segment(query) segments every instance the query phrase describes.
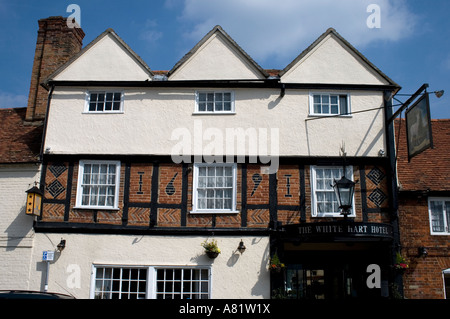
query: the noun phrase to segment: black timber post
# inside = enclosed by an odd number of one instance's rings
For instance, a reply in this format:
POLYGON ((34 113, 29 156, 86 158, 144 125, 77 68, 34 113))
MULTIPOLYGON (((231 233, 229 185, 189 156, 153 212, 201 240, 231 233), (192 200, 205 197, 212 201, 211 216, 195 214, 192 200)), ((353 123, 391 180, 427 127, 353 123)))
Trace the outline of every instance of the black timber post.
MULTIPOLYGON (((393 93, 392 91, 384 91, 385 120, 386 152, 389 161, 388 174, 390 181, 391 203, 392 210, 391 221, 393 229, 393 240, 391 252, 391 265, 395 264, 396 253, 401 245, 400 240, 399 218, 398 213, 398 187, 397 180, 396 159, 395 140, 392 97, 393 93)), ((403 285, 403 279, 401 275, 393 271, 393 283, 397 286, 398 292, 402 297, 404 296, 403 285)))

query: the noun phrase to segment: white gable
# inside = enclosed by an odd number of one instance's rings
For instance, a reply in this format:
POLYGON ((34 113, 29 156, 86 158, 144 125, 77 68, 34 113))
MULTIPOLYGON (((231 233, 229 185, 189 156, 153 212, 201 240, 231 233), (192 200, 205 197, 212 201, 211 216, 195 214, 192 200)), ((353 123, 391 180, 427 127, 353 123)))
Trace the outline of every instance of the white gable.
POLYGON ((254 64, 220 32, 215 32, 203 43, 193 53, 187 60, 182 62, 169 77, 169 80, 224 80, 247 79, 264 79, 264 77, 254 64))
POLYGON ((316 83, 339 84, 356 84, 379 85, 389 84, 389 82, 384 78, 371 66, 366 62, 332 33, 325 37, 308 52, 305 54, 281 76, 281 81, 287 83, 316 83))
POLYGON ((106 33, 85 50, 73 61, 66 66, 54 76, 53 80, 92 81, 142 81, 151 79, 151 75, 145 67, 128 48, 123 45, 117 37, 110 32, 106 33))

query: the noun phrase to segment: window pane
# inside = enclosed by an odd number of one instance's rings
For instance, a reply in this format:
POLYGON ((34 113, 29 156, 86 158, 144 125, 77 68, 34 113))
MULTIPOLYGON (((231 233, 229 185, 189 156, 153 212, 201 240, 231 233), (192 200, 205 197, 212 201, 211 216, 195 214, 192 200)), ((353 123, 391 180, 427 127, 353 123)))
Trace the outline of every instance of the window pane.
POLYGON ((100 164, 85 164, 81 170, 83 173, 80 187, 81 191, 81 206, 90 206, 113 207, 115 206, 116 177, 116 164, 100 164))
POLYGON ((430 201, 431 220, 433 233, 434 232, 444 232, 445 230, 444 218, 443 209, 443 202, 441 201, 430 201))
POLYGON ((91 93, 90 97, 89 112, 104 112, 119 111, 121 106, 122 94, 118 92, 99 92, 95 93, 91 93))
POLYGON ((111 267, 105 268, 99 267, 96 271, 94 298, 99 299, 112 299, 145 298, 146 288, 146 277, 147 268, 141 268, 137 269, 133 268, 115 268, 111 267), (138 276, 138 274, 142 274, 142 276, 138 276))
POLYGON ((208 298, 209 294, 209 286, 208 269, 157 269, 156 295, 158 299, 191 299, 208 298), (206 270, 206 275, 202 276, 200 273, 206 270), (175 272, 174 276, 168 275, 175 272))
POLYGON ((120 109, 120 102, 114 102, 113 105, 113 110, 115 111, 119 111, 120 109))
POLYGON ((320 104, 321 102, 321 96, 319 95, 314 95, 313 98, 314 103, 316 104, 320 104))
POLYGON ((340 114, 347 114, 349 112, 347 102, 347 97, 346 95, 343 95, 339 96, 339 102, 340 110, 340 114))
POLYGON ((198 93, 198 99, 197 103, 199 112, 216 112, 231 111, 232 104, 231 97, 231 92, 210 92, 208 93, 204 92, 202 93, 198 93))
POLYGON ((231 111, 231 102, 224 102, 224 103, 223 107, 224 111, 231 111))
POLYGON ((215 93, 215 102, 220 102, 220 104, 223 100, 223 94, 221 93, 215 93))

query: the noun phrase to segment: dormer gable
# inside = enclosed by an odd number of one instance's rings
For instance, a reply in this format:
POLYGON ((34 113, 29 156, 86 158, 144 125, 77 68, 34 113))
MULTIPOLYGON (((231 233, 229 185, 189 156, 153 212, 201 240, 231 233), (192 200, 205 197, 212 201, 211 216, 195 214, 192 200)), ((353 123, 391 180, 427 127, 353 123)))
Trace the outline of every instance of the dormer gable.
POLYGON ((314 42, 288 65, 285 69, 280 72, 280 81, 286 83, 307 83, 330 84, 352 84, 375 85, 398 85, 383 73, 332 28, 330 28, 324 33, 314 42))
POLYGON ((269 75, 219 26, 215 26, 205 37, 176 64, 169 73, 169 80, 243 80, 255 80, 266 79, 269 75))
POLYGON ((153 73, 143 60, 116 34, 113 29, 107 29, 69 61, 53 73, 47 80, 62 81, 143 81, 152 79, 153 73))

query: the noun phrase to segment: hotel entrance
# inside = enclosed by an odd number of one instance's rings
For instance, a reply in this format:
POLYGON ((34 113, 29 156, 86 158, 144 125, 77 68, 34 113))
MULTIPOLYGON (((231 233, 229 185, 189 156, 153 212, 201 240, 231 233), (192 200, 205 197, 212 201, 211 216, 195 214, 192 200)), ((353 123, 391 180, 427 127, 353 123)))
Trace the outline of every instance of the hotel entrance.
POLYGON ((285 290, 287 298, 292 299, 342 299, 365 298, 380 298, 387 292, 380 288, 370 288, 367 284, 367 280, 372 281, 369 277, 374 274, 369 266, 374 264, 380 266, 379 278, 381 282, 386 283, 388 272, 388 254, 383 254, 377 250, 351 250, 333 251, 323 250, 307 252, 298 250, 300 251, 285 251, 286 262, 285 285, 285 290))
MULTIPOLYGON (((301 300, 322 299, 330 300, 378 298, 389 297, 389 278, 391 274, 392 250, 392 243, 389 231, 381 236, 377 234, 364 234, 357 236, 348 233, 348 227, 342 227, 339 233, 327 230, 327 234, 319 233, 314 224, 304 224, 300 227, 296 226, 286 227, 284 234, 277 238, 274 238, 273 247, 285 267, 282 274, 273 276, 272 287, 276 293, 275 297, 301 300), (305 225, 313 230, 305 236, 304 229, 305 225), (372 284, 376 281, 376 285, 372 284)), ((368 229, 373 225, 353 223, 351 229, 368 229)), ((337 231, 338 227, 333 226, 337 231)))

